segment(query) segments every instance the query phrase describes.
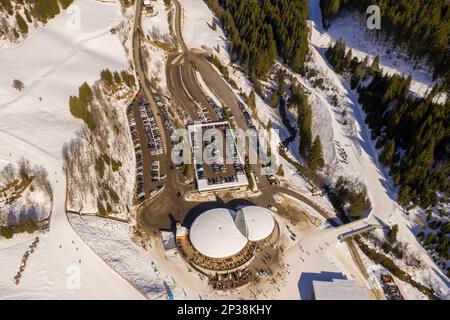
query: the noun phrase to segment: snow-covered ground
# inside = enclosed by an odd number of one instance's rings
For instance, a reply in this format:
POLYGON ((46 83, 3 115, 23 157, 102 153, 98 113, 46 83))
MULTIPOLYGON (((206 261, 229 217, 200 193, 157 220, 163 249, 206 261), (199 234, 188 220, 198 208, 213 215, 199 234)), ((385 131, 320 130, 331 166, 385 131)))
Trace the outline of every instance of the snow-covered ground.
POLYGON ((194 0, 179 0, 180 3, 183 9, 182 20, 182 27, 183 39, 189 48, 202 49, 210 51, 219 47, 223 58, 228 58, 227 53, 226 38, 220 26, 220 22, 214 16, 204 1, 194 0), (216 19, 217 25, 217 29, 215 32, 212 28, 213 19, 216 19))
POLYGON ((97 79, 100 71, 107 67, 113 70, 128 69, 128 62, 119 39, 110 33, 110 29, 121 22, 123 18, 118 3, 105 3, 89 0, 79 0, 74 3, 81 9, 81 29, 68 28, 68 16, 63 14, 50 21, 45 27, 35 32, 19 45, 9 48, 0 49, 0 134, 0 166, 15 162, 22 157, 47 169, 54 193, 54 201, 49 232, 30 235, 26 234, 16 235, 11 240, 0 239, 0 257, 1 263, 0 294, 1 299, 33 298, 38 299, 99 299, 108 298, 139 299, 144 298, 133 287, 105 264, 79 237, 70 226, 64 211, 65 179, 62 168, 62 146, 75 136, 75 132, 81 127, 81 121, 76 120, 70 115, 68 101, 69 95, 77 95, 79 85, 85 81, 92 82, 97 79), (31 256, 19 285, 13 284, 13 278, 19 267, 21 258, 36 235, 42 238, 36 250, 31 256), (20 93, 11 86, 14 79, 20 79, 26 87, 20 93))
POLYGON ((155 88, 162 90, 164 94, 168 93, 167 85, 166 72, 166 65, 168 54, 169 53, 153 44, 147 44, 144 46, 144 50, 146 57, 147 71, 146 75, 155 86, 155 88))
POLYGON ((174 6, 166 7, 163 0, 159 0, 153 3, 154 7, 154 12, 151 14, 143 14, 142 19, 142 29, 146 39, 143 41, 144 55, 146 63, 146 70, 147 76, 155 87, 163 91, 164 95, 168 93, 165 67, 169 52, 173 47, 174 42, 172 38, 173 26, 171 26, 169 16, 173 17, 175 11, 174 6))
POLYGON ((84 213, 98 213, 100 207, 106 208, 109 216, 125 219, 130 218, 135 180, 135 158, 126 112, 127 107, 132 100, 137 89, 128 87, 123 82, 113 93, 104 87, 100 80, 92 85, 96 93, 90 105, 90 109, 98 129, 92 132, 85 126, 81 132, 77 132, 77 138, 71 140, 64 150, 64 165, 67 170, 69 184, 67 190, 67 210, 84 213), (98 169, 98 163, 103 163, 103 169, 98 169))
POLYGON ((372 31, 365 26, 366 22, 363 17, 355 13, 347 13, 339 17, 333 21, 328 29, 324 31, 321 21, 317 18, 321 14, 319 9, 314 4, 315 0, 310 0, 310 7, 311 30, 310 37, 317 49, 327 49, 331 43, 333 43, 342 38, 346 45, 347 49, 352 49, 352 54, 362 61, 367 55, 371 62, 378 54, 380 57, 380 65, 383 70, 389 74, 404 74, 412 76, 411 91, 420 96, 424 96, 433 87, 434 83, 431 72, 423 63, 415 66, 413 62, 408 61, 407 57, 398 49, 389 49, 387 45, 376 38, 375 34, 376 30, 372 31))
MULTIPOLYGON (((81 123, 70 116, 67 102, 69 95, 77 94, 78 86, 84 81, 92 82, 97 79, 100 70, 107 67, 113 70, 127 69, 127 60, 120 41, 108 31, 123 20, 118 4, 107 4, 94 1, 79 0, 75 2, 82 10, 82 22, 80 31, 67 29, 66 17, 59 16, 16 48, 0 49, 0 69, 5 71, 0 74, 0 158, 2 165, 16 161, 22 156, 47 168, 54 191, 54 202, 50 231, 32 235, 20 234, 9 240, 0 239, 0 272, 0 298, 76 298, 80 299, 123 298, 139 299, 145 297, 131 286, 131 282, 148 296, 164 299, 163 282, 168 282, 177 298, 285 298, 289 299, 308 298, 311 277, 325 279, 331 275, 342 274, 362 285, 367 285, 341 244, 336 243, 337 235, 365 225, 365 219, 337 228, 298 230, 293 224, 289 228, 299 234, 296 241, 283 237, 282 242, 285 248, 276 283, 264 282, 259 286, 227 293, 215 292, 177 257, 166 258, 156 238, 149 243, 151 248, 148 252, 132 241, 132 232, 128 224, 96 217, 72 215, 70 219, 79 236, 72 228, 64 212, 65 186, 61 152, 63 144, 73 138, 81 123), (13 284, 13 278, 19 267, 20 259, 36 235, 42 238, 36 251, 31 255, 19 286, 13 284), (26 87, 21 93, 11 88, 13 79, 21 79, 26 87), (7 68, 14 63, 19 63, 19 68, 7 68), (100 259, 105 259, 112 268, 100 259), (53 54, 48 55, 49 47, 53 54)), ((340 103, 351 111, 350 116, 354 121, 351 130, 343 122, 340 114, 329 102, 331 92, 314 89, 308 80, 296 75, 297 80, 311 92, 309 99, 314 113, 314 134, 320 134, 326 158, 334 175, 351 173, 367 185, 373 210, 368 221, 372 223, 399 224, 399 240, 408 242, 417 252, 417 256, 423 260, 430 278, 441 290, 443 297, 448 296, 448 279, 437 268, 419 244, 411 231, 414 224, 404 216, 402 210, 395 202, 395 191, 378 164, 376 151, 373 145, 356 97, 326 63, 322 56, 320 36, 311 39, 312 62, 339 97, 340 103), (348 155, 348 165, 336 159, 336 140, 348 155)), ((227 65, 226 40, 219 28, 214 32, 210 27, 213 15, 202 0, 181 0, 184 10, 183 31, 187 45, 193 48, 221 46, 220 56, 227 65)), ((261 116, 270 113, 266 121, 271 120, 275 126, 283 127, 277 109, 271 109, 261 98, 257 96, 257 113, 261 116)), ((313 35, 322 33, 318 1, 310 0, 311 18, 317 27, 312 30, 313 35)), ((231 75, 247 95, 252 88, 241 72, 230 69, 231 75)), ((300 190, 307 189, 304 181, 290 182, 300 190)), ((289 222, 279 218, 283 231, 289 222)))
MULTIPOLYGON (((357 101, 357 94, 350 90, 348 84, 342 81, 340 77, 334 73, 321 54, 323 46, 328 45, 320 35, 322 30, 319 1, 309 0, 310 12, 311 40, 312 61, 320 75, 328 81, 339 98, 339 103, 349 108, 350 114, 354 120, 351 131, 341 120, 340 114, 327 102, 332 100, 326 93, 310 88, 314 94, 318 96, 324 105, 328 107, 327 111, 330 115, 331 121, 327 127, 331 130, 334 138, 347 155, 348 164, 340 164, 332 169, 337 173, 345 172, 354 176, 364 183, 368 189, 368 195, 372 204, 371 218, 380 223, 387 225, 399 224, 399 240, 406 242, 417 250, 418 256, 426 265, 430 272, 430 277, 439 282, 444 298, 449 291, 449 282, 447 277, 441 272, 418 242, 412 231, 415 227, 413 221, 403 213, 403 209, 395 202, 396 192, 389 177, 378 162, 378 154, 370 138, 370 132, 364 122, 365 117, 357 101)), ((307 80, 302 82, 308 87, 307 80)), ((349 34, 348 30, 342 34, 349 34)), ((325 150, 327 148, 323 142, 325 150)))
POLYGON ((134 243, 131 239, 131 229, 129 224, 122 222, 94 216, 80 216, 77 214, 69 214, 69 219, 75 230, 88 245, 104 260, 113 268, 128 280, 144 294, 149 298, 156 298, 162 296, 166 291, 162 281, 166 281, 171 286, 173 281, 170 277, 160 277, 160 273, 151 266, 153 247, 148 245, 146 250, 134 243))
POLYGON ((157 233, 146 239, 133 241, 133 228, 131 224, 93 216, 81 216, 70 213, 69 218, 75 229, 91 248, 103 259, 148 298, 153 299, 167 299, 167 292, 165 284, 170 287, 175 299, 198 299, 208 297, 216 297, 222 293, 215 292, 208 284, 205 277, 199 277, 198 273, 187 265, 177 254, 164 254, 161 236, 157 233))
POLYGON ((51 190, 46 190, 38 183, 34 181, 27 185, 20 194, 19 198, 10 204, 6 204, 6 199, 14 196, 10 189, 5 191, 0 194, 0 223, 3 225, 12 225, 24 223, 28 220, 32 220, 36 222, 42 221, 46 219, 50 216, 52 204, 51 194, 51 190))
MULTIPOLYGON (((310 24, 311 59, 310 66, 317 70, 320 77, 324 78, 325 90, 315 88, 309 80, 298 75, 294 75, 297 81, 310 93, 308 98, 313 110, 313 135, 320 135, 328 168, 325 173, 331 180, 335 180, 341 175, 354 177, 366 185, 373 208, 371 212, 371 221, 388 225, 399 224, 399 240, 408 242, 412 247, 417 249, 418 255, 425 263, 430 272, 429 275, 438 283, 443 292, 448 292, 448 279, 437 267, 420 245, 412 232, 415 224, 405 216, 401 207, 396 204, 396 192, 386 173, 378 162, 378 154, 370 138, 370 133, 364 122, 364 116, 358 103, 356 93, 350 90, 347 84, 336 74, 325 60, 323 55, 331 40, 331 36, 323 30, 319 2, 315 0, 309 0, 310 12, 310 24), (334 95, 338 97, 339 102, 338 106, 333 106, 331 102, 334 95)), ((207 43, 209 50, 219 56, 224 64, 228 64, 230 60, 226 49, 227 43, 220 28, 214 32, 208 25, 214 16, 202 1, 184 0, 180 2, 184 7, 183 35, 188 46, 192 48, 204 48, 207 43), (220 54, 212 48, 221 47, 220 54)), ((258 118, 265 124, 271 119, 274 127, 283 127, 277 109, 271 109, 258 95, 256 101, 258 118)), ((401 67, 396 72, 411 71, 414 82, 419 83, 431 84, 426 81, 430 77, 424 75, 422 70, 413 71, 413 65, 406 69, 407 62, 397 62, 401 67)), ((253 89, 239 70, 229 66, 230 75, 247 94, 253 89)), ((344 39, 354 34, 348 25, 346 31, 342 30, 342 35, 344 39)), ((396 63, 387 64, 382 57, 382 68, 394 67, 396 63)), ((361 51, 370 45, 360 47, 361 51)), ((412 86, 421 88, 421 84, 412 86)), ((353 41, 357 43, 364 38, 353 41)))
POLYGON ((153 1, 154 12, 150 14, 145 12, 142 17, 142 29, 145 36, 149 36, 153 40, 164 40, 169 43, 170 37, 170 27, 168 21, 169 12, 171 11, 173 6, 167 10, 163 0, 153 1))
MULTIPOLYGON (((11 47, 15 46, 25 40, 29 37, 35 32, 43 28, 45 24, 36 20, 31 13, 30 16, 32 23, 26 21, 28 26, 28 32, 24 34, 20 32, 14 32, 20 30, 18 26, 16 18, 16 14, 20 14, 20 15, 24 20, 28 20, 25 13, 25 8, 28 12, 32 12, 31 5, 25 2, 17 0, 12 0, 11 3, 13 10, 14 14, 10 15, 5 11, 0 11, 0 22, 1 26, 0 33, 0 48, 4 48, 11 47)), ((65 11, 61 9, 60 14, 64 14, 62 15, 73 13, 73 11, 65 11)))

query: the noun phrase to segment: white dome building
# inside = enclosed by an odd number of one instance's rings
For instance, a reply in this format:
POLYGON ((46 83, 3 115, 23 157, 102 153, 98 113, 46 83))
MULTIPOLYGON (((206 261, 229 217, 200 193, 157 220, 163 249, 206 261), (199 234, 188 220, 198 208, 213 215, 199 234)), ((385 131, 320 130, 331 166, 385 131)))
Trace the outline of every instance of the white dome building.
POLYGON ((234 211, 227 209, 221 208, 206 211, 197 218, 192 225, 189 234, 191 242, 195 249, 205 256, 212 258, 224 258, 232 256, 240 252, 247 245, 247 238, 237 229, 233 219, 236 214, 234 211))
POLYGON ((235 219, 235 223, 237 227, 246 238, 250 241, 257 242, 262 241, 269 237, 272 233, 275 226, 275 222, 270 211, 262 207, 250 206, 243 207, 238 210, 235 219))
POLYGON ((200 253, 205 256, 216 259, 221 259, 230 257, 236 255, 244 249, 249 242, 258 242, 267 239, 272 233, 275 227, 275 222, 270 211, 261 207, 250 206, 241 208, 237 212, 224 208, 207 210, 195 220, 190 229, 189 237, 194 248, 200 253))

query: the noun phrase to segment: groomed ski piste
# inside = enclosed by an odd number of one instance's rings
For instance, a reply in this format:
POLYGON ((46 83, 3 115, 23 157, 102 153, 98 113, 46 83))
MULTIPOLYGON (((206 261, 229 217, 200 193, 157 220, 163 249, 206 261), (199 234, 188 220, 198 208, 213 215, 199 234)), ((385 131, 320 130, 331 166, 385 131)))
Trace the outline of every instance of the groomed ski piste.
MULTIPOLYGON (((441 298, 449 299, 449 280, 435 265, 410 231, 414 226, 395 202, 395 192, 386 173, 378 163, 377 151, 374 147, 356 96, 324 60, 323 54, 331 36, 321 28, 321 16, 318 0, 309 0, 310 13, 311 41, 312 61, 323 77, 337 89, 341 101, 353 111, 349 115, 355 120, 353 129, 344 128, 325 93, 314 89, 307 80, 297 75, 298 81, 312 92, 310 99, 314 114, 313 133, 321 135, 326 161, 335 173, 345 172, 366 183, 373 208, 368 218, 337 228, 326 228, 297 231, 297 240, 283 239, 286 247, 280 279, 276 284, 266 283, 258 287, 223 294, 212 290, 179 260, 166 260, 160 248, 150 253, 132 243, 129 227, 123 223, 94 217, 72 217, 70 224, 64 211, 65 185, 61 152, 63 144, 73 138, 82 123, 72 118, 68 109, 68 96, 77 93, 78 87, 83 81, 94 82, 102 69, 121 70, 127 68, 127 59, 119 40, 108 31, 122 19, 119 5, 91 0, 79 0, 73 3, 81 8, 81 31, 67 29, 67 16, 63 13, 20 44, 7 49, 0 49, 0 69, 9 71, 0 73, 0 167, 24 157, 47 168, 54 193, 50 232, 16 235, 10 240, 0 240, 0 299, 129 299, 162 298, 162 281, 166 280, 173 285, 175 298, 202 299, 232 298, 257 299, 304 299, 310 297, 309 274, 342 274, 363 286, 370 286, 354 264, 345 245, 336 241, 339 235, 370 223, 399 224, 399 240, 407 241, 426 264, 425 272, 414 276, 418 281, 431 283, 441 298), (22 256, 37 235, 41 240, 35 252, 31 255, 19 285, 14 285, 13 278, 19 267, 22 256), (342 164, 337 160, 335 139, 348 153, 348 164, 342 164), (20 94, 10 86, 16 77, 24 82, 26 88, 20 94), (14 62, 22 68, 6 68, 14 62), (146 296, 140 293, 146 289, 152 294, 146 296), (155 261, 157 271, 149 265, 155 261), (77 286, 77 273, 81 282, 77 286)), ((221 46, 220 56, 227 65, 229 61, 226 39, 221 31, 214 32, 208 25, 214 16, 202 0, 179 0, 184 9, 183 33, 187 46, 200 49, 205 43, 212 47, 221 46)), ((265 123, 270 120, 282 130, 283 126, 277 110, 269 107, 261 98, 257 97, 258 117, 265 123)), ((293 189, 308 192, 306 183, 286 164, 286 179, 293 189)), ((415 289, 401 281, 401 289, 406 299, 418 299, 424 297, 415 289)), ((248 94, 252 88, 242 73, 230 71, 235 81, 248 94)), ((296 228, 289 221, 280 218, 280 227, 284 230, 296 228)), ((291 148, 290 155, 298 160, 297 146, 291 148)), ((314 197, 324 208, 330 208, 330 203, 314 197)), ((370 260, 363 259, 367 267, 374 267, 370 260)))
POLYGON ((65 179, 63 170, 62 149, 64 143, 69 141, 81 127, 81 122, 74 119, 70 114, 68 106, 68 96, 77 94, 79 85, 85 81, 92 82, 97 80, 102 69, 123 70, 129 66, 120 40, 110 33, 110 29, 122 21, 122 16, 119 4, 88 0, 78 0, 73 5, 80 14, 80 29, 73 28, 73 15, 63 12, 45 26, 29 35, 23 42, 0 49, 0 159, 0 166, 15 162, 23 157, 33 164, 42 165, 47 169, 54 193, 54 201, 51 216, 50 230, 44 233, 20 234, 8 240, 0 239, 0 299, 141 299, 145 298, 132 285, 110 267, 82 241, 70 225, 65 213, 65 179), (37 235, 40 241, 34 253, 30 256, 19 285, 15 285, 13 277, 17 273, 23 255, 37 235), (26 86, 20 94, 11 87, 13 79, 20 79, 26 86))

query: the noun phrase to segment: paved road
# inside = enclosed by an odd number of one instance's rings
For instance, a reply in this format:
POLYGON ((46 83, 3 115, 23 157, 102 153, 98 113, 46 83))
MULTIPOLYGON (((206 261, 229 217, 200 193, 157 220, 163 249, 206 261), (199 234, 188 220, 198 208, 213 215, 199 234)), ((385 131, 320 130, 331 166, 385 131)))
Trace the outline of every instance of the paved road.
POLYGON ((161 133, 161 137, 165 153, 169 152, 168 146, 168 142, 161 117, 157 116, 159 114, 157 106, 152 96, 152 92, 150 87, 149 82, 145 74, 144 63, 142 59, 141 40, 141 29, 142 7, 143 1, 136 1, 136 11, 134 24, 133 31, 133 54, 134 64, 138 78, 139 84, 142 91, 143 96, 149 101, 152 108, 153 113, 156 117, 156 121, 161 133))
MULTIPOLYGON (((175 0, 176 12, 175 31, 180 51, 171 55, 168 59, 166 70, 168 86, 172 96, 181 107, 188 112, 192 120, 200 120, 196 114, 197 104, 208 109, 212 121, 218 120, 218 116, 208 103, 204 92, 198 82, 195 71, 199 73, 208 87, 233 113, 237 126, 244 130, 248 129, 247 124, 239 107, 237 97, 229 85, 216 71, 209 63, 204 55, 191 52, 186 45, 183 38, 181 28, 181 5, 175 0)), ((165 154, 160 158, 161 163, 166 163, 167 178, 165 182, 165 190, 159 195, 143 204, 140 210, 139 221, 143 226, 153 229, 170 227, 175 220, 182 221, 199 210, 205 210, 214 206, 235 205, 239 202, 247 202, 266 207, 270 204, 275 205, 273 195, 278 192, 287 194, 309 205, 326 218, 333 225, 339 225, 332 219, 333 215, 320 207, 313 201, 294 191, 280 186, 270 186, 266 176, 259 176, 260 166, 253 166, 254 172, 259 178, 260 195, 249 200, 241 199, 233 199, 228 202, 188 202, 183 200, 182 195, 193 187, 182 184, 183 177, 179 171, 171 166, 170 151, 170 145, 164 136, 165 154)), ((136 19, 134 28, 133 47, 136 70, 139 76, 143 92, 151 104, 155 115, 157 115, 156 105, 152 98, 152 91, 143 71, 143 64, 141 52, 139 29, 142 5, 138 2, 136 6, 136 19)), ((164 130, 161 119, 157 116, 157 123, 163 134, 164 130)), ((286 209, 278 207, 282 211, 286 209)))
MULTIPOLYGON (((177 10, 175 25, 176 35, 182 49, 182 55, 178 54, 174 59, 180 62, 180 55, 184 61, 185 59, 191 63, 184 62, 184 68, 192 69, 194 64, 197 70, 200 74, 208 87, 225 105, 229 107, 231 111, 235 116, 235 120, 238 127, 244 130, 249 129, 246 122, 239 107, 238 100, 234 92, 228 83, 216 71, 207 60, 205 56, 198 53, 194 53, 189 50, 184 42, 181 29, 181 6, 178 1, 174 0, 177 10)), ((259 166, 253 166, 254 171, 260 181, 259 186, 263 194, 260 198, 273 202, 273 193, 280 192, 290 195, 307 204, 315 209, 327 219, 332 219, 334 215, 321 208, 311 200, 300 194, 292 190, 277 186, 270 188, 267 178, 259 174, 259 166)), ((196 97, 203 94, 196 81, 192 81, 192 78, 185 77, 187 72, 177 74, 172 72, 173 66, 168 64, 169 74, 173 75, 169 79, 173 79, 177 82, 171 84, 172 94, 177 95, 179 91, 184 91, 184 88, 179 88, 176 83, 186 82, 190 82, 190 86, 185 88, 190 92, 186 96, 192 95, 196 97), (184 80, 175 79, 178 77, 184 77, 184 80)), ((336 222, 329 220, 333 225, 337 225, 336 222)))
MULTIPOLYGON (((352 239, 346 239, 346 243, 347 245, 353 261, 357 267, 368 283, 370 283, 369 275, 360 255, 355 246, 352 239)), ((373 288, 370 288, 369 290, 376 300, 385 300, 385 298, 382 290, 373 288)))

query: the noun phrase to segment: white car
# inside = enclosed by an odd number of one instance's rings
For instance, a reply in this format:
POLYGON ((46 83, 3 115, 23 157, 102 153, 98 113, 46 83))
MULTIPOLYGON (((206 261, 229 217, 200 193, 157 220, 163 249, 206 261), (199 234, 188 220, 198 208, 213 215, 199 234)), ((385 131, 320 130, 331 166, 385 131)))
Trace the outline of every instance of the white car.
POLYGON ((145 192, 142 192, 138 194, 137 197, 138 198, 145 197, 145 192))

